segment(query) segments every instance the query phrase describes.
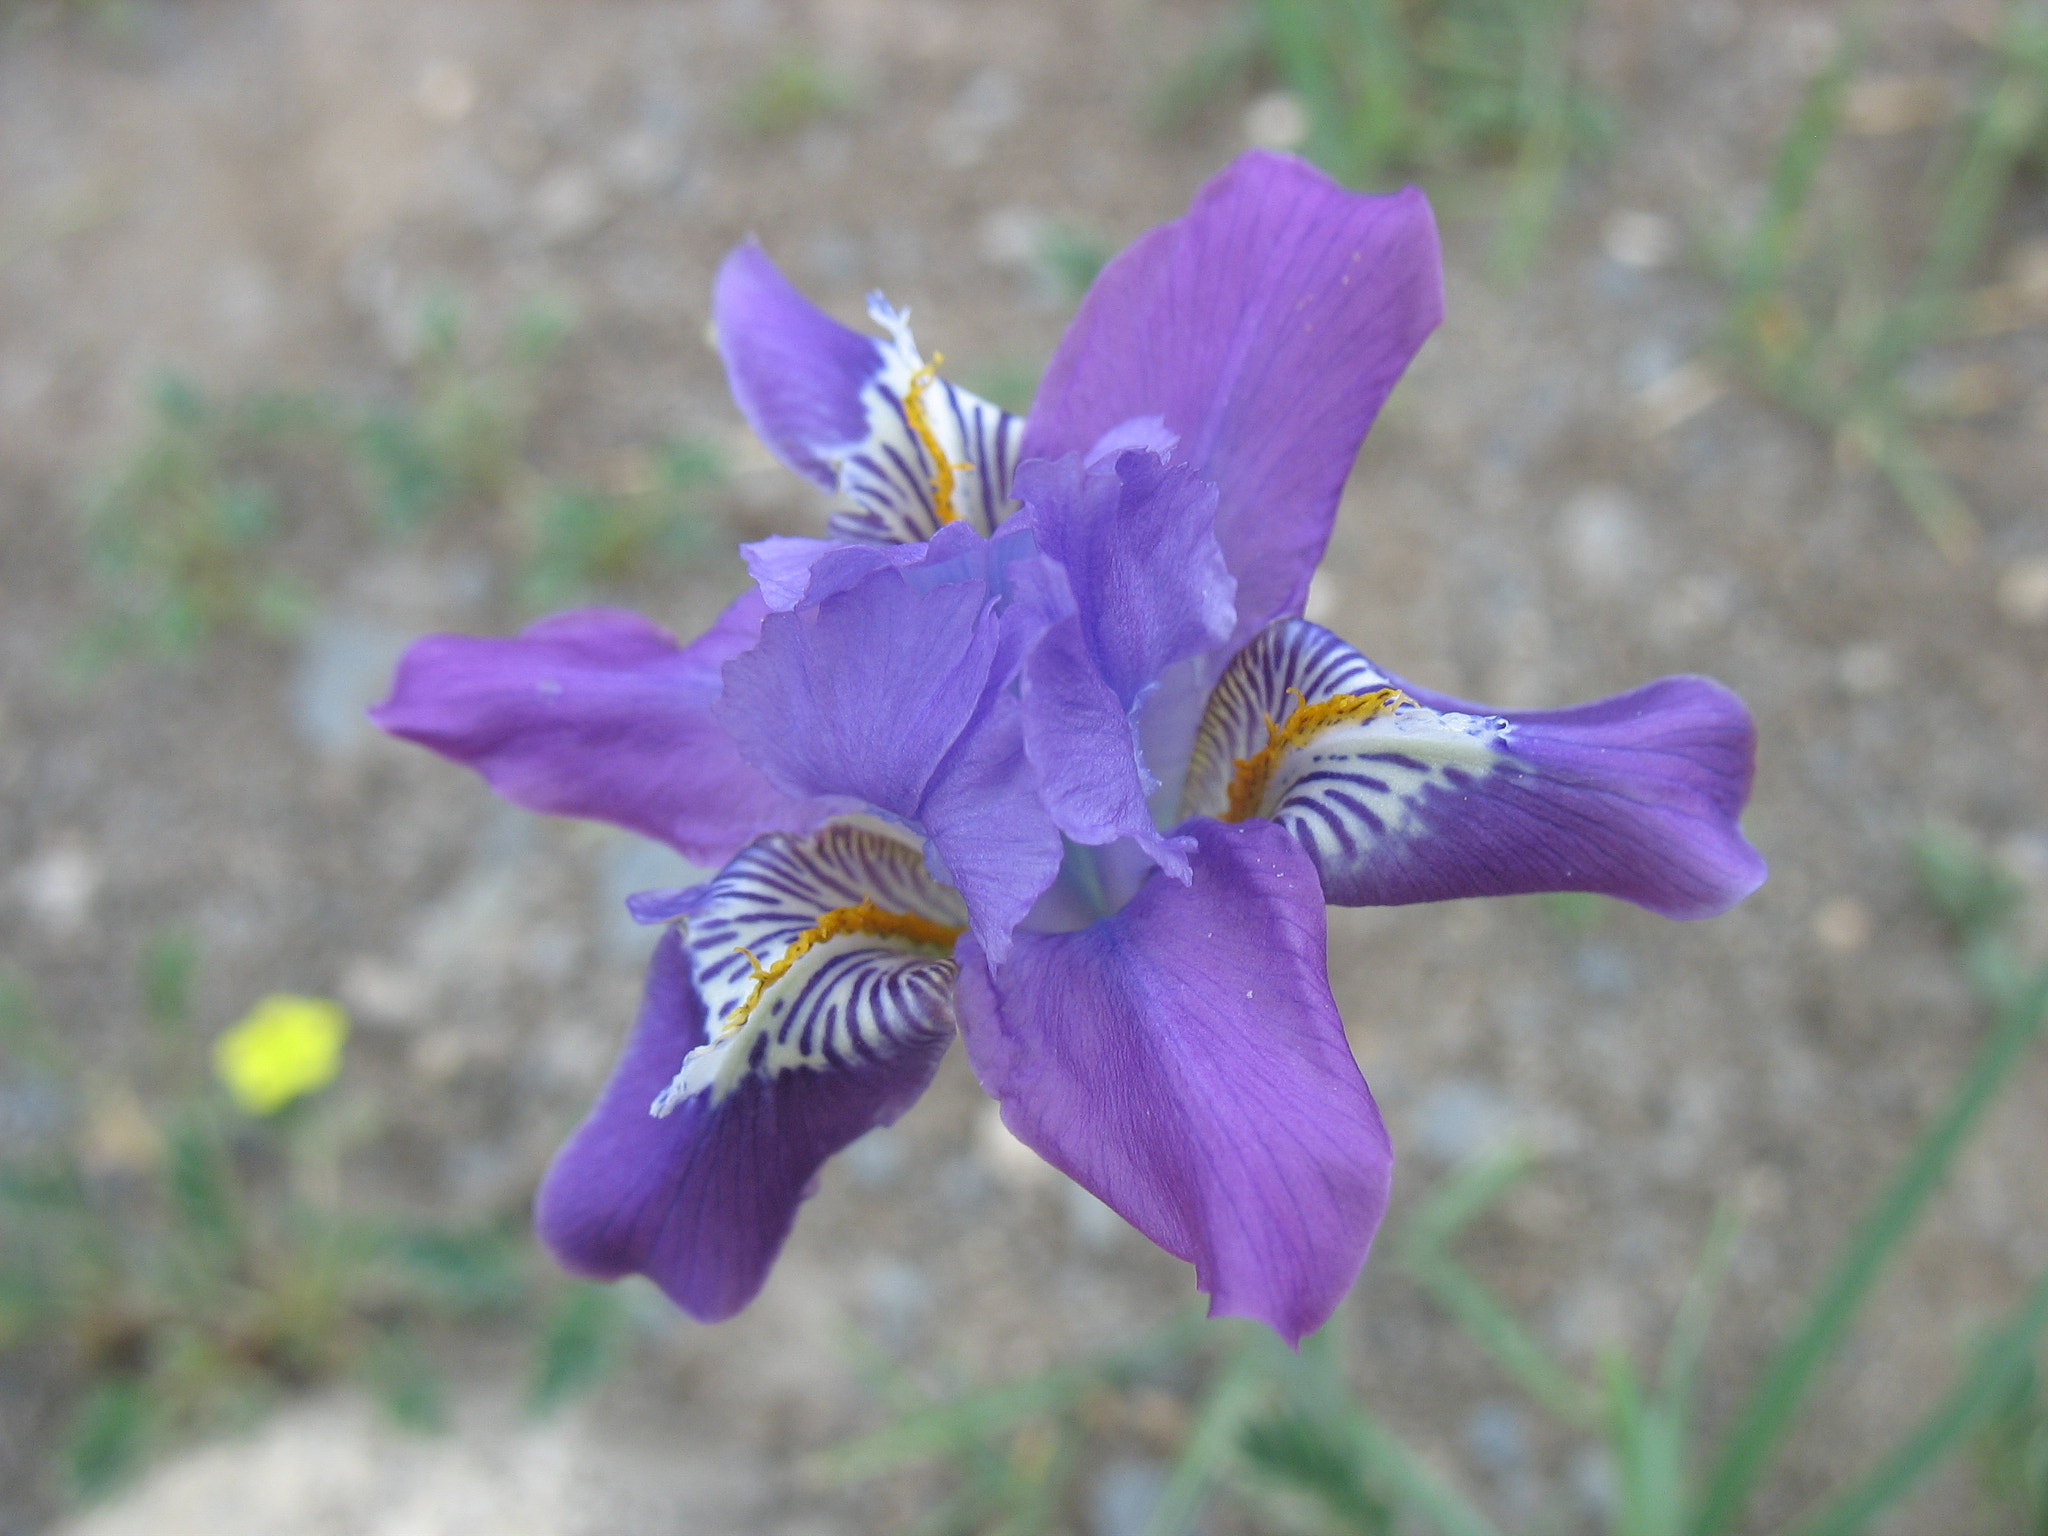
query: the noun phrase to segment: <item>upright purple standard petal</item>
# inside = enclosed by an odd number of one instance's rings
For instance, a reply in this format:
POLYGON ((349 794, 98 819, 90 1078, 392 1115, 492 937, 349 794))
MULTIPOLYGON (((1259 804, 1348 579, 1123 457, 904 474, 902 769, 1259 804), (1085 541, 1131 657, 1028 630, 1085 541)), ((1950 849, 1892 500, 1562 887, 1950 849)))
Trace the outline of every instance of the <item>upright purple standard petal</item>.
POLYGON ((881 343, 842 325, 804 298, 751 239, 734 249, 720 266, 713 292, 713 327, 733 398, 754 430, 784 464, 829 490, 839 487, 839 455, 868 436, 868 415, 861 394, 886 365, 881 343))
POLYGON ((1155 874, 1125 908, 1083 930, 1061 934, 1019 933, 1010 962, 993 972, 969 940, 961 945, 960 1023, 974 1069, 1016 1135, 1111 1205, 1161 1247, 1193 1263, 1214 1315, 1256 1316, 1292 1342, 1321 1325, 1354 1281, 1386 1206, 1393 1156, 1376 1107, 1350 1052, 1327 984, 1323 904, 1313 868, 1288 834, 1266 822, 1230 827, 1200 819, 1186 826, 1198 844, 1191 887, 1155 874))
POLYGON ((1090 452, 1107 432, 1137 417, 1158 416, 1179 439, 1177 455, 1221 488, 1216 534, 1236 580, 1239 640, 1275 617, 1299 612, 1358 448, 1395 381, 1441 315, 1441 270, 1433 218, 1419 191, 1379 197, 1350 193, 1299 159, 1255 151, 1245 155, 1204 187, 1187 215, 1146 235, 1103 269, 1052 359, 1027 421, 1024 458, 1090 452))
POLYGON ((685 1101, 664 1118, 649 1113, 690 1051, 706 1042, 703 1010, 693 990, 680 932, 670 929, 653 956, 639 1018, 610 1080, 590 1114, 553 1160, 535 1198, 536 1229, 566 1269, 595 1279, 644 1273, 694 1318, 711 1323, 731 1316, 754 1299, 791 1228, 799 1205, 823 1161, 869 1129, 895 1120, 927 1087, 950 1037, 942 1026, 893 1055, 830 1072, 802 1068, 764 1077, 749 1074, 721 1100, 707 1092, 685 1101))
POLYGON ((711 630, 687 647, 642 617, 618 610, 588 609, 552 616, 512 639, 438 635, 414 643, 400 663, 390 698, 370 712, 379 727, 476 770, 504 797, 531 810, 610 822, 667 843, 695 861, 714 864, 763 831, 806 829, 824 813, 780 792, 746 761, 713 715, 723 662, 753 645, 763 613, 760 598, 750 592, 731 605, 711 630))

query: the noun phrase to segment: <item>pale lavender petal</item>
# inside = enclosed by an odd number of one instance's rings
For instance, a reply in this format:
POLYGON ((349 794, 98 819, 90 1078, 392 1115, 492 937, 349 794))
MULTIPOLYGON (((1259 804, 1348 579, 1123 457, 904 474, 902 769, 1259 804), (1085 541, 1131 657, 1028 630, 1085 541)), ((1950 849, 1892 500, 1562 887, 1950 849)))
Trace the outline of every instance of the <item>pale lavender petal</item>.
POLYGON ((1326 629, 1297 620, 1275 625, 1238 653, 1212 695, 1189 775, 1183 809, 1190 814, 1226 814, 1231 779, 1270 741, 1270 720, 1285 728, 1295 708, 1395 687, 1408 701, 1358 720, 1338 721, 1287 747, 1240 813, 1276 820, 1296 836, 1314 859, 1331 902, 1373 905, 1546 891, 1597 891, 1678 919, 1715 915, 1749 895, 1765 878, 1765 863, 1741 833, 1740 821, 1754 769, 1755 728, 1739 698, 1709 678, 1669 676, 1622 695, 1568 709, 1497 712, 1413 686, 1382 671, 1326 629))
POLYGON ((914 819, 934 772, 979 708, 1001 632, 982 581, 961 581, 918 590, 896 569, 881 569, 818 603, 765 617, 758 646, 728 663, 718 712, 747 758, 790 796, 844 795, 904 820, 914 819))
POLYGON ((1032 773, 1019 744, 1015 701, 1004 697, 1006 662, 1024 649, 1015 632, 1035 619, 1023 604, 1007 616, 995 612, 989 588, 1005 582, 1005 551, 1029 550, 1029 540, 1012 537, 989 544, 963 524, 942 529, 915 564, 861 568, 876 552, 854 549, 832 552, 814 568, 810 595, 796 611, 767 616, 758 647, 728 664, 721 714, 749 759, 792 795, 848 796, 926 833, 936 860, 967 901, 978 931, 995 952, 1058 867, 1058 834, 1037 801, 1032 773), (840 588, 841 567, 858 578, 840 588))
POLYGON ((1025 741, 1042 781, 1044 802, 1065 836, 1092 846, 1129 836, 1176 878, 1186 879, 1185 846, 1156 831, 1147 797, 1157 785, 1139 750, 1138 711, 1159 678, 1178 662, 1213 648, 1231 633, 1233 584, 1213 535, 1215 490, 1186 468, 1169 468, 1150 452, 1133 450, 1088 469, 1077 455, 1022 465, 1014 487, 1040 551, 1058 563, 1074 604, 1074 614, 1049 628, 1026 662, 1024 676, 1025 741))
POLYGON ((1220 645, 1233 631, 1235 585, 1215 536, 1217 489, 1186 467, 1169 467, 1150 452, 1131 449, 1090 470, 1075 456, 1021 466, 1013 489, 1028 516, 1040 550, 1060 564, 1072 592, 1089 654, 1103 680, 1129 710, 1171 664, 1220 645))
POLYGON ((1202 819, 1185 828, 1199 841, 1191 887, 1155 874, 1124 909, 1078 932, 1018 934, 1010 962, 993 973, 970 939, 961 943, 960 1023, 974 1069, 1018 1137, 1112 1206, 1161 1247, 1193 1263, 1214 1315, 1256 1316, 1292 1342, 1322 1324, 1355 1280, 1386 1205, 1393 1159, 1382 1121, 1350 1052, 1327 983, 1323 904, 1313 868, 1292 838, 1267 822, 1228 827, 1202 819))
POLYGON ((642 617, 617 610, 586 609, 542 620, 513 639, 439 635, 418 641, 400 662, 390 699, 370 711, 379 727, 477 770, 503 797, 532 810, 611 822, 667 843, 697 862, 716 863, 762 831, 813 826, 826 810, 781 793, 745 760, 714 715, 722 664, 753 644, 764 610, 751 592, 730 606, 711 630, 687 647, 642 617))
POLYGON ((733 397, 755 432, 783 463, 827 489, 838 488, 840 457, 869 434, 863 392, 881 373, 886 362, 882 343, 838 323, 812 304, 785 278, 756 243, 750 239, 732 251, 719 269, 713 292, 713 326, 733 397))
POLYGON ((814 567, 827 555, 844 546, 844 541, 776 535, 739 546, 741 555, 769 612, 784 612, 796 607, 806 594, 814 567))
POLYGON ((1419 191, 1373 197, 1348 192, 1302 161, 1255 151, 1242 156, 1201 191, 1187 216, 1147 234, 1108 265, 1091 289, 1047 371, 1027 421, 1024 458, 1086 453, 1109 431, 1134 418, 1157 415, 1180 440, 1176 456, 1219 486, 1218 539, 1237 582, 1238 639, 1247 637, 1274 617, 1299 612, 1357 450, 1386 396, 1441 314, 1441 269, 1433 218, 1419 191))
POLYGON ((1079 618, 1071 616, 1050 628, 1029 654, 1023 673, 1022 723, 1024 747, 1037 773, 1041 801, 1060 832, 1082 845, 1101 845, 1129 836, 1161 867, 1178 880, 1188 878, 1187 840, 1162 837, 1153 823, 1148 798, 1156 783, 1145 773, 1130 712, 1101 678, 1086 649, 1079 618))
POLYGON ((1046 811, 1025 749, 1022 706, 1013 693, 998 689, 989 694, 979 715, 934 775, 919 810, 918 821, 928 832, 928 857, 968 903, 974 934, 997 965, 1008 956, 1011 932, 1058 875, 1063 852, 1060 831, 1046 811))
POLYGON ((660 1118, 649 1111, 691 1051, 706 1042, 702 1007, 691 988, 681 935, 671 929, 656 949, 638 1022, 598 1103, 555 1158, 535 1197, 535 1225, 544 1242, 570 1271, 601 1280, 644 1273, 690 1315, 710 1323, 737 1313, 758 1293, 824 1160, 870 1129, 897 1119, 927 1087, 950 1038, 946 1019, 894 1052, 831 1072, 800 1068, 765 1076, 748 1074, 723 1098, 703 1092, 660 1118))
POLYGON ((1129 420, 1109 429, 1085 455, 1085 463, 1092 468, 1130 450, 1143 450, 1161 459, 1170 459, 1179 441, 1178 434, 1167 428, 1161 416, 1153 415, 1129 420))

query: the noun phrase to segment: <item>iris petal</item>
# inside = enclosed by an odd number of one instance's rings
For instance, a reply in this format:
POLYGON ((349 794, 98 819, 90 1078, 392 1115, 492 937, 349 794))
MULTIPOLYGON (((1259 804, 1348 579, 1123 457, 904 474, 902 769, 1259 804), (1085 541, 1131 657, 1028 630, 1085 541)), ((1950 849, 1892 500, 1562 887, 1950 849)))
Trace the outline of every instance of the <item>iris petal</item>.
POLYGON ((838 323, 802 296, 752 240, 732 251, 721 268, 714 291, 714 330, 735 400, 761 439, 792 469, 854 501, 855 510, 834 515, 832 529, 841 536, 879 542, 918 542, 957 517, 990 534, 1009 509, 1009 485, 1023 431, 1022 420, 925 369, 904 316, 874 297, 869 315, 889 333, 882 339, 865 336, 838 323))
POLYGON ((750 593, 731 604, 711 630, 687 647, 646 619, 618 610, 590 609, 552 616, 510 639, 437 634, 415 643, 400 663, 390 698, 370 712, 379 727, 476 770, 505 798, 535 811, 607 821, 665 842, 697 862, 714 864, 763 831, 814 826, 829 810, 778 791, 740 752, 713 712, 721 691, 720 665, 755 643, 764 610, 758 597, 750 593))
POLYGON ((687 948, 693 981, 713 1032, 725 1027, 753 991, 749 953, 765 965, 781 955, 828 912, 870 902, 888 912, 911 915, 936 926, 958 929, 966 926, 966 912, 957 892, 930 879, 916 844, 876 829, 840 821, 804 838, 768 836, 740 852, 717 876, 669 905, 668 911, 688 918, 687 948))
POLYGON ((1164 1249, 1192 1262, 1215 1314, 1256 1316, 1292 1342, 1324 1322, 1357 1275, 1386 1204, 1393 1158, 1379 1113, 1350 1053, 1326 978, 1324 906, 1312 866, 1294 839, 1268 822, 1229 827, 1199 819, 1183 828, 1198 844, 1189 887, 1155 873, 1123 909, 1083 930, 1056 934, 1019 932, 1009 963, 992 970, 970 938, 961 945, 960 1024, 973 1068, 1017 1136, 1098 1196, 1164 1249))
POLYGON ((1327 630, 1295 619, 1271 626, 1236 656, 1212 694, 1188 776, 1184 813, 1265 817, 1292 831, 1315 861, 1329 900, 1344 905, 1376 905, 1543 891, 1598 891, 1677 919, 1714 915, 1748 895, 1764 878, 1764 864, 1738 827, 1753 771, 1755 729, 1736 696, 1704 677, 1670 677, 1612 698, 1568 709, 1495 713, 1409 685, 1383 671, 1327 630), (1333 701, 1374 699, 1390 688, 1400 696, 1348 714, 1326 710, 1333 701))
POLYGON ((1138 742, 1139 717, 1163 675, 1177 663, 1213 650, 1232 631, 1234 585, 1214 536, 1216 489, 1184 466, 1168 466, 1151 452, 1132 450, 1090 467, 1074 454, 1055 462, 1033 461, 1020 470, 1016 489, 1039 548, 1060 566, 1074 610, 1045 633, 1025 665, 1024 690, 1026 746, 1041 777, 1047 806, 1065 836, 1097 846, 1128 836, 1177 878, 1187 878, 1185 842, 1158 834, 1147 798, 1157 785, 1138 742))
POLYGON ((1028 459, 1090 452, 1105 434, 1136 418, 1155 416, 1180 440, 1175 455, 1220 487, 1217 537, 1239 586, 1236 601, 1240 642, 1275 617, 1299 612, 1359 446, 1398 377, 1441 315, 1441 265, 1432 215, 1419 191, 1380 197, 1350 193, 1299 159, 1257 152, 1242 156, 1201 190, 1187 216, 1149 232, 1104 268, 1059 345, 1032 406, 1022 451, 1028 459))
POLYGON ((1025 603, 999 615, 991 589, 1003 586, 1010 534, 990 545, 962 526, 935 537, 919 562, 872 567, 880 552, 847 547, 829 554, 812 569, 808 598, 793 611, 768 615, 757 647, 728 664, 720 713, 745 755, 791 795, 850 798, 927 835, 937 870, 962 892, 985 944, 1000 954, 1009 931, 1053 878, 1059 859, 1059 834, 1041 806, 1018 732, 1017 703, 1004 668, 1020 649, 1012 630, 1035 619, 1025 603))
POLYGON ((758 1293, 794 1222, 798 1207, 824 1161, 869 1129, 896 1120, 928 1086, 951 1034, 937 1022, 893 1053, 828 1072, 801 1066, 767 1076, 747 1074, 721 1099, 705 1091, 659 1118, 648 1111, 687 1054, 706 1042, 703 1008, 692 989, 680 932, 668 932, 654 954, 639 1018, 608 1084, 587 1118, 557 1154, 536 1195, 536 1229, 566 1269, 599 1280, 644 1273, 699 1321, 719 1321, 739 1311, 758 1293))

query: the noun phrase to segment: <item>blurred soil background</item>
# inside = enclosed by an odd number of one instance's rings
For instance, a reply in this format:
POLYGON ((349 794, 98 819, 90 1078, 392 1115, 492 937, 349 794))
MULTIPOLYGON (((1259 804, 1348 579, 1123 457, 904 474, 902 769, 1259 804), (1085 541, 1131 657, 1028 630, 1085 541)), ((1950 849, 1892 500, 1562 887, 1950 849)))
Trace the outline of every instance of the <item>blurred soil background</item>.
MULTIPOLYGON (((1331 912, 1334 986, 1403 1158, 1395 1220, 1453 1169, 1510 1142, 1535 1150, 1536 1172, 1474 1230, 1469 1258, 1567 1364, 1658 1351, 1718 1208, 1743 1217, 1702 1382, 1702 1419, 1720 1421, 1976 1044, 1984 1023, 1912 871, 1924 827, 1976 840, 2048 911, 2048 221, 2040 92, 1994 0, 1847 6, 1718 0, 1533 2, 1508 87, 1460 87, 1456 6, 1394 7, 1427 79, 1403 110, 1344 129, 1342 7, 1156 0, 115 0, 0 3, 0 1098, 0 1533, 850 1533, 920 1528, 955 1474, 927 1462, 840 1478, 818 1456, 932 1389, 1019 1378, 1152 1331, 1188 1302, 1192 1277, 1004 1136, 956 1051, 927 1101, 832 1164, 761 1300, 722 1328, 691 1326, 646 1289, 572 1287, 529 1250, 523 1211, 546 1157, 584 1109, 631 1017, 650 936, 625 920, 624 894, 688 878, 678 860, 624 835, 512 812, 465 774, 364 724, 404 643, 431 630, 503 633, 552 606, 613 601, 692 634, 742 585, 737 540, 818 528, 826 503, 747 438, 704 334, 715 263, 751 231, 806 291, 850 323, 879 286, 960 381, 1020 409, 1093 269, 1251 141, 1303 147, 1362 184, 1426 183, 1445 224, 1449 314, 1368 442, 1310 611, 1395 672, 1500 707, 1563 704, 1698 670, 1742 692, 1762 733, 1751 831, 1774 873, 1737 912, 1683 927, 1594 899, 1331 912), (338 1080, 275 1117, 237 1112, 210 1078, 209 1042, 273 992, 337 998, 354 1021, 338 1080), (1804 122, 1816 152, 1808 183, 1782 151, 1804 122)), ((2027 1062, 1837 1365, 1755 1512, 1775 1530, 1896 1436, 2048 1257, 2048 1065, 2027 1062)), ((1344 1314, 1361 1399, 1513 1530, 1603 1529, 1613 1481, 1585 1437, 1540 1414, 1398 1269, 1376 1263, 1344 1314)), ((1135 1536, 1188 1429, 1190 1381, 1170 1370, 1096 1400, 1047 1530, 1135 1536)), ((1961 1456, 1888 1519, 1897 1532, 2019 1530, 1981 1456, 1961 1456)), ((1219 1496, 1198 1518, 1214 1534, 1289 1529, 1219 1496)))

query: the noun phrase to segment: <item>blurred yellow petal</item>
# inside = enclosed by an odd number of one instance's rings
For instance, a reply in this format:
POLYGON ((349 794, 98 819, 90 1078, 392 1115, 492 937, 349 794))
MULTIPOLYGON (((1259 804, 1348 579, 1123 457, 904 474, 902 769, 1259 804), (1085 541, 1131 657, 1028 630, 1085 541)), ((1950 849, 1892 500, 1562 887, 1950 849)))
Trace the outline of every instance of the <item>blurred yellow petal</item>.
POLYGON ((214 1050, 214 1070, 239 1107, 253 1115, 271 1115, 298 1098, 328 1085, 339 1072, 348 1026, 347 1014, 339 1004, 326 998, 275 993, 261 1000, 241 1022, 217 1039, 214 1050))

